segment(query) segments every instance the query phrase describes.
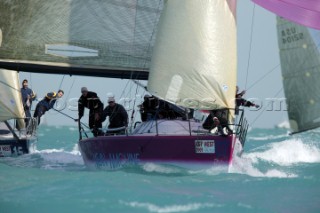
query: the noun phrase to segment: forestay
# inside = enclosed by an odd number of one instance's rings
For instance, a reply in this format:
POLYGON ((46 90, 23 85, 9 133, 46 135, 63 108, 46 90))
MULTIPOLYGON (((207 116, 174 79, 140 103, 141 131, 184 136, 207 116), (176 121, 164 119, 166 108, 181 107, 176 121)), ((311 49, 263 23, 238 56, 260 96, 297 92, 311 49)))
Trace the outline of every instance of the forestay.
POLYGON ((236 1, 232 0, 195 0, 191 1, 183 0, 170 0, 165 2, 164 9, 160 19, 151 65, 148 84, 148 90, 156 96, 184 107, 199 109, 234 108, 234 103, 237 76, 236 21, 236 1))
POLYGON ((25 115, 22 103, 20 90, 19 86, 19 82, 18 73, 15 71, 0 69, 0 121, 6 121, 14 118, 18 118, 19 126, 19 127, 23 128, 24 127, 24 123, 23 119, 25 115))
POLYGON ((278 33, 278 40, 280 51, 281 66, 282 70, 284 90, 287 101, 289 121, 293 132, 299 132, 314 128, 320 127, 320 103, 319 98, 320 90, 320 86, 319 82, 320 78, 320 56, 319 52, 320 36, 319 31, 309 29, 301 25, 290 22, 278 17, 277 19, 278 33))
POLYGON ((163 5, 163 0, 141 0, 137 1, 127 0, 107 0, 103 1, 89 0, 54 0, 50 1, 28 0, 0 0, 0 67, 9 69, 35 72, 69 74, 135 79, 147 79, 157 25, 163 5))

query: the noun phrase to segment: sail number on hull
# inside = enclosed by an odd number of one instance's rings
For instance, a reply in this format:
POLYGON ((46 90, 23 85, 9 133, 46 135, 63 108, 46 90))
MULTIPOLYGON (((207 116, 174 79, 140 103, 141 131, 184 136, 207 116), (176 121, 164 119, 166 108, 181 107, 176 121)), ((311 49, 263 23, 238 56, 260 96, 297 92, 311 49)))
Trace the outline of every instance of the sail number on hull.
POLYGON ((215 153, 215 144, 214 140, 195 140, 195 153, 215 153))
POLYGON ((12 152, 11 154, 11 149, 10 145, 0 145, 0 157, 4 157, 11 156, 12 152))

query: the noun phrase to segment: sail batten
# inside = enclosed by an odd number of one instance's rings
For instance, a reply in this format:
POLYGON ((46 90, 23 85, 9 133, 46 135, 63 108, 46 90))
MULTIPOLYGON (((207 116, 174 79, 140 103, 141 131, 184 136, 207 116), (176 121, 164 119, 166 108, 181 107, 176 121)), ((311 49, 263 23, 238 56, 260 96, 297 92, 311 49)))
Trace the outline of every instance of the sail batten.
POLYGON ((320 55, 318 46, 320 41, 319 31, 309 29, 301 25, 295 24, 277 16, 278 42, 280 51, 281 67, 283 79, 284 90, 287 101, 287 107, 290 126, 294 134, 297 133, 320 127, 320 101, 318 97, 320 93, 320 87, 319 83, 320 73, 320 55))

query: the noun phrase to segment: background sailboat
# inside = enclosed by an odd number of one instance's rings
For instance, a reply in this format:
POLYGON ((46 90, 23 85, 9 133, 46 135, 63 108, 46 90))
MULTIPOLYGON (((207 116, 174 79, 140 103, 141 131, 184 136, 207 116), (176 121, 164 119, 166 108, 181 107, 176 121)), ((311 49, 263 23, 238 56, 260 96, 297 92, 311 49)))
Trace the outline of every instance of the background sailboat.
POLYGON ((282 18, 277 17, 278 41, 280 52, 281 66, 284 89, 287 102, 288 114, 290 126, 293 132, 296 133, 319 127, 320 127, 320 99, 319 101, 320 87, 319 81, 320 77, 320 52, 319 54, 320 36, 319 31, 309 29, 305 27, 286 20, 282 18))
POLYGON ((18 73, 15 71, 0 69, 0 136, 0 157, 7 156, 18 155, 31 152, 35 149, 36 135, 36 127, 35 122, 30 121, 28 127, 25 126, 25 113, 23 107, 21 95, 20 91, 18 73))
POLYGON ((6 70, 0 69, 0 104, 0 121, 6 121, 11 119, 18 118, 18 125, 21 129, 25 127, 23 119, 25 115, 21 99, 20 86, 19 77, 18 79, 18 74, 16 71, 6 70))

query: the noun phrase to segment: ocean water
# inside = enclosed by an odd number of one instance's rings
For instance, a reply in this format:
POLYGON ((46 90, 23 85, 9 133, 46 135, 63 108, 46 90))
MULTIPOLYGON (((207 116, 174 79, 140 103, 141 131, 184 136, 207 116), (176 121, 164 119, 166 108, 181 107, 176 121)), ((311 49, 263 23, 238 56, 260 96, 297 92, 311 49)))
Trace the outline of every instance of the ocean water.
POLYGON ((41 126, 39 130, 39 137, 36 153, 12 158, 0 158, 0 213, 18 212, 29 213, 98 212, 149 212, 162 213, 185 212, 260 212, 284 213, 303 212, 320 212, 320 129, 289 137, 286 129, 252 129, 248 134, 244 152, 241 158, 236 158, 230 173, 222 172, 214 168, 196 172, 161 165, 149 164, 139 167, 110 172, 87 170, 83 163, 81 156, 77 148, 78 132, 74 127, 59 127, 41 126))

